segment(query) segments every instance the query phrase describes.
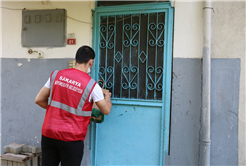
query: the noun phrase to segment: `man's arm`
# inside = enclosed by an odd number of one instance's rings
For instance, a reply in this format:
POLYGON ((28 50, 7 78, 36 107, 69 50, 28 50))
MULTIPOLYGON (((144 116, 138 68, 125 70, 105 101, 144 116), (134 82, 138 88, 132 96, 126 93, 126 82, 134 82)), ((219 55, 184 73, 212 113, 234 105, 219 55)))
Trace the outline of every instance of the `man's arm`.
POLYGON ((50 89, 44 86, 39 92, 36 97, 35 99, 35 103, 37 104, 41 107, 45 109, 47 108, 48 104, 48 98, 50 94, 50 89))
POLYGON ((97 102, 95 102, 99 109, 103 114, 108 115, 110 113, 112 106, 111 100, 110 96, 111 98, 111 94, 110 92, 106 92, 106 94, 104 91, 104 99, 97 102))

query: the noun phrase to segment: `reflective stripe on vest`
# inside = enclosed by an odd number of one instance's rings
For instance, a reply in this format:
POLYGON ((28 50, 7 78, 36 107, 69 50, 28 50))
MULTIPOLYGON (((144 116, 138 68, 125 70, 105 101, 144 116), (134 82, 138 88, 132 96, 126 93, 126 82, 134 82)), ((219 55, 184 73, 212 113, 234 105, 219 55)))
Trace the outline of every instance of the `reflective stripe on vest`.
POLYGON ((52 101, 51 104, 52 108, 53 107, 59 108, 75 115, 80 116, 91 116, 92 111, 83 111, 80 109, 76 109, 60 102, 54 101, 52 101))
POLYGON ((69 106, 60 102, 59 102, 52 100, 52 90, 54 81, 59 70, 57 70, 52 74, 51 81, 51 88, 50 92, 49 105, 52 105, 50 106, 55 107, 63 110, 78 116, 91 116, 92 111, 83 111, 82 109, 84 106, 86 100, 90 94, 91 90, 93 87, 96 81, 95 81, 92 79, 91 78, 85 89, 83 94, 82 95, 79 103, 77 109, 69 106))
POLYGON ((81 98, 77 109, 82 110, 82 109, 84 106, 85 102, 91 91, 91 90, 93 87, 95 83, 96 82, 92 79, 90 79, 89 83, 87 85, 81 98))
POLYGON ((54 81, 56 76, 59 71, 60 70, 55 70, 52 75, 50 83, 50 95, 48 104, 51 105, 52 94, 53 86, 54 81))

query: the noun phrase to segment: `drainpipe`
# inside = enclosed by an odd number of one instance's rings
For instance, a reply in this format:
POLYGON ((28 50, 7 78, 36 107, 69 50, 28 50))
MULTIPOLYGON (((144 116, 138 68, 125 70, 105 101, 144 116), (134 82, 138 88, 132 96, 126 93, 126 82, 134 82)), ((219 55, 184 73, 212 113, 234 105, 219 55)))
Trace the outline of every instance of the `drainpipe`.
POLYGON ((202 139, 202 166, 209 166, 210 164, 210 146, 211 142, 210 135, 210 92, 211 72, 211 13, 212 9, 211 4, 211 0, 204 0, 203 17, 204 15, 203 22, 203 31, 204 29, 203 36, 203 92, 202 97, 203 103, 202 101, 203 106, 202 113, 202 132, 203 130, 202 139))

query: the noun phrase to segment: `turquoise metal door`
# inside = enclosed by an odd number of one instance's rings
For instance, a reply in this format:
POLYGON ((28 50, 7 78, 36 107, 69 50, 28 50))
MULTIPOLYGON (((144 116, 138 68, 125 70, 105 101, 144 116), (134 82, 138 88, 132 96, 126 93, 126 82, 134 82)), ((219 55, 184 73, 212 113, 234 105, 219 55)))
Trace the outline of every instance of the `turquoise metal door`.
POLYGON ((112 92, 112 100, 113 106, 110 115, 105 117, 105 121, 101 124, 91 124, 91 139, 92 165, 164 165, 164 156, 168 154, 169 134, 170 98, 171 84, 172 35, 173 21, 173 11, 169 3, 157 3, 155 4, 148 4, 128 5, 109 7, 97 7, 94 13, 93 34, 93 47, 96 51, 96 57, 93 76, 96 79, 102 78, 105 82, 105 87, 112 92))

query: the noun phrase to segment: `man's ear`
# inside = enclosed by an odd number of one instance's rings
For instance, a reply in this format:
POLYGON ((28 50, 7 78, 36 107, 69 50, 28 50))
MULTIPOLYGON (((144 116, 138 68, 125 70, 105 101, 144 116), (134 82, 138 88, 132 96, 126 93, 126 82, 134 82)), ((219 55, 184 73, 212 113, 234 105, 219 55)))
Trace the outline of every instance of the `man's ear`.
POLYGON ((90 59, 92 60, 89 60, 89 66, 91 67, 93 65, 94 61, 94 59, 90 59))

